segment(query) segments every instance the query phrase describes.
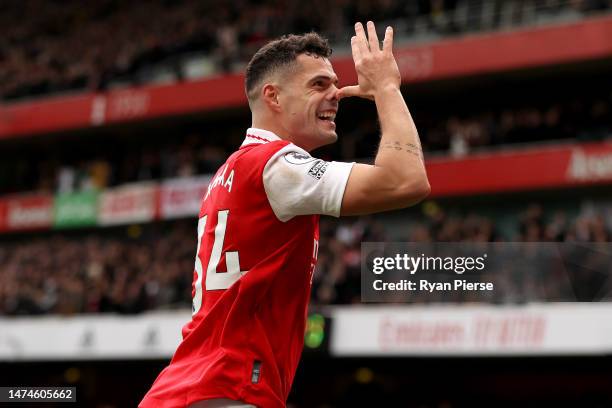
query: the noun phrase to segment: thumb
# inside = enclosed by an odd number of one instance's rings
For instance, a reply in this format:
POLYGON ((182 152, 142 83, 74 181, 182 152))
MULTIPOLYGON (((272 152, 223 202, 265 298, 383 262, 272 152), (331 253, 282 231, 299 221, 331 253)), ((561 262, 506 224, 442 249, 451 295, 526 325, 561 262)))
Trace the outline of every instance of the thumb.
POLYGON ((362 94, 359 86, 358 85, 355 85, 351 86, 346 86, 342 88, 341 88, 337 91, 337 95, 338 99, 349 97, 362 96, 362 94))

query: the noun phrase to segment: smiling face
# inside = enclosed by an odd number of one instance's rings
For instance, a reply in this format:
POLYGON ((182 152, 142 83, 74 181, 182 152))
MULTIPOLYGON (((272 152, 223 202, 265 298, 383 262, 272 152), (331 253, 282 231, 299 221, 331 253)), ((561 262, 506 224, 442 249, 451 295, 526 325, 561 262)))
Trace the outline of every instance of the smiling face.
POLYGON ((323 57, 317 57, 306 54, 300 54, 296 59, 296 69, 286 76, 284 81, 278 85, 278 101, 280 110, 278 118, 282 127, 287 133, 295 144, 309 151, 322 146, 335 142, 337 139, 335 119, 338 109, 337 85, 338 79, 329 60, 323 57))

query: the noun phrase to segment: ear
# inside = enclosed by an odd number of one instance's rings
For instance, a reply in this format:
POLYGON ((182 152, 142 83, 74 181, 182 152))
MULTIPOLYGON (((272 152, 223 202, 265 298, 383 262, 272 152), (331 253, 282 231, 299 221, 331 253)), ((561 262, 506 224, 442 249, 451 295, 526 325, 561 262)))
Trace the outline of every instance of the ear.
POLYGON ((266 83, 262 88, 262 92, 261 96, 264 103, 268 108, 276 112, 280 112, 281 108, 279 102, 279 89, 275 84, 266 83))

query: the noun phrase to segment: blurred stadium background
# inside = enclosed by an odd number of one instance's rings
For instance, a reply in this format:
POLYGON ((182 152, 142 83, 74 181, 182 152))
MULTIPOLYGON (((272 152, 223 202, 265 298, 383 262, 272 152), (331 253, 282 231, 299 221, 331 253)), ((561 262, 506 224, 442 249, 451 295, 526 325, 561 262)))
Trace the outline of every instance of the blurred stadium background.
MULTIPOLYGON (((608 276, 581 275, 569 291, 537 276, 500 276, 490 304, 476 304, 468 297, 452 299, 452 304, 426 296, 404 306, 360 305, 360 243, 366 241, 532 241, 609 242, 612 237, 612 4, 609 0, 427 0, 145 1, 3 0, 0 4, 0 363, 0 385, 77 386, 78 406, 105 408, 135 406, 170 357, 179 339, 181 325, 189 319, 190 291, 196 244, 196 212, 211 174, 240 143, 251 119, 243 90, 243 68, 254 51, 266 41, 284 33, 318 30, 334 43, 333 63, 343 85, 356 80, 348 45, 353 22, 371 20, 396 27, 396 54, 403 79, 403 92, 421 133, 432 189, 430 199, 415 208, 372 217, 322 220, 319 262, 315 276, 305 350, 289 402, 290 407, 398 407, 535 406, 612 407, 612 283, 608 276)), ((378 141, 375 108, 365 101, 345 100, 337 118, 340 141, 315 153, 326 159, 368 161, 373 157, 378 141)))

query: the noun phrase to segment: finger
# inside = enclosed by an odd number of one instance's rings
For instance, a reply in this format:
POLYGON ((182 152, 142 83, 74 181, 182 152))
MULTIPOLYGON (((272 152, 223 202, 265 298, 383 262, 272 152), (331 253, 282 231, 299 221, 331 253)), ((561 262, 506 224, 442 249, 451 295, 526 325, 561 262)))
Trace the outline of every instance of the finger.
POLYGON ((355 30, 357 41, 357 45, 359 49, 361 56, 365 56, 369 51, 369 48, 365 32, 363 26, 360 22, 359 22, 355 24, 355 30))
POLYGON ((351 86, 346 86, 342 88, 338 89, 337 94, 338 99, 340 99, 348 97, 361 96, 361 92, 359 87, 358 85, 355 85, 351 86))
POLYGON ((385 36, 383 42, 383 52, 392 52, 393 42, 393 29, 391 26, 387 26, 385 33, 385 36))
POLYGON ((374 100, 374 97, 372 95, 364 94, 361 89, 357 84, 352 86, 347 86, 342 88, 338 90, 336 95, 338 100, 348 97, 359 97, 364 98, 370 100, 374 100))
POLYGON ((375 27, 374 23, 372 21, 368 21, 367 24, 369 47, 372 52, 379 51, 380 51, 380 46, 375 27))
POLYGON ((359 60, 361 60, 361 55, 357 42, 358 41, 356 36, 352 36, 351 39, 351 47, 353 59, 355 63, 359 60))

